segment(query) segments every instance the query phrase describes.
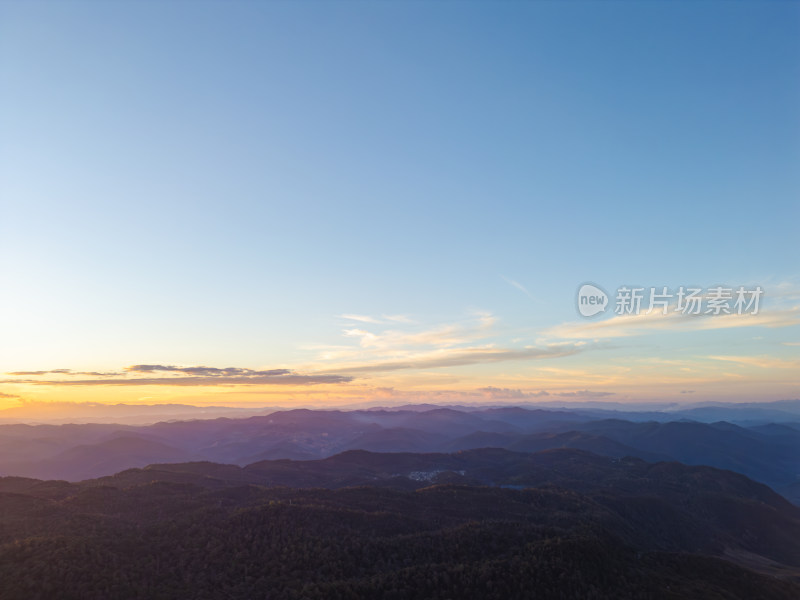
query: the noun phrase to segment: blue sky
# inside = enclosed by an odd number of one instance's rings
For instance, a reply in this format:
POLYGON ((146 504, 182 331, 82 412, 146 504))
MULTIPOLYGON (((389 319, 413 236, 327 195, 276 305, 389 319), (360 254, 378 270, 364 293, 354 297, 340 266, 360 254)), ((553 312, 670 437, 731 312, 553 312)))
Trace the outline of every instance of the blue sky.
MULTIPOLYGON (((403 369, 403 374, 358 375, 348 384, 323 388, 327 398, 369 399, 388 387, 415 397, 495 387, 523 391, 599 391, 622 399, 673 398, 685 382, 668 366, 650 372, 637 361, 687 361, 709 399, 740 393, 773 399, 800 395, 797 378, 798 228, 800 221, 800 4, 783 2, 513 3, 4 2, 0 7, 0 273, 6 285, 0 301, 1 360, 7 372, 59 369, 114 372, 135 364, 288 369, 307 374, 336 373, 381 360, 485 349, 545 349, 579 340, 589 349, 566 355, 403 369), (549 336, 557 326, 577 321, 574 292, 586 280, 604 286, 763 285, 766 305, 785 317, 769 326, 727 327, 598 339, 549 336), (750 386, 734 385, 715 369, 721 355, 782 362, 743 373, 750 386), (457 330, 462 336, 433 342, 422 333, 457 330), (384 340, 372 347, 357 330, 384 340), (616 370, 620 375, 607 382, 597 374, 616 370)), ((156 386, 144 397, 140 386, 18 384, 11 375, 1 390, 28 399, 220 400, 218 386, 156 386)), ((247 401, 285 388, 246 385, 247 401)))

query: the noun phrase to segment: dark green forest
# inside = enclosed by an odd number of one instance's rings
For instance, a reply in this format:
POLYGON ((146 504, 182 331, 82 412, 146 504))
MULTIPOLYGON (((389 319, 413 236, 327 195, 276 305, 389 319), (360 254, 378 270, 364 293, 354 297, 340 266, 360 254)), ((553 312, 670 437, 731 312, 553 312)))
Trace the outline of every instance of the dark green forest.
MULTIPOLYGON (((209 463, 134 469, 115 478, 73 483, 7 477, 0 479, 0 599, 255 599, 497 599, 522 598, 566 599, 755 598, 795 599, 800 597, 800 511, 767 488, 731 472, 675 464, 659 466, 636 461, 627 465, 572 451, 556 451, 548 457, 553 482, 540 470, 538 487, 517 489, 436 481, 413 485, 409 478, 395 476, 389 483, 338 488, 273 486, 230 481, 214 476, 229 470, 209 463), (607 478, 598 476, 607 463, 607 478)), ((397 455, 363 454, 350 457, 377 466, 398 461, 397 455)), ((298 461, 278 461, 283 471, 309 467, 298 461)), ((503 458, 510 470, 515 457, 510 453, 503 458)), ((479 453, 465 460, 486 461, 479 453)))

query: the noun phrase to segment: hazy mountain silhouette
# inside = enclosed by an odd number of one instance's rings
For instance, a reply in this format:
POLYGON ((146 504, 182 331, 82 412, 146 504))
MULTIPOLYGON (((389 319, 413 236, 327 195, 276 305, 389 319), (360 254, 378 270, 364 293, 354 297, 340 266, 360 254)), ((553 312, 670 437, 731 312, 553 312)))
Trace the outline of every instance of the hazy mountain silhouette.
POLYGON ((426 410, 393 410, 319 411, 299 409, 240 419, 223 418, 206 420, 164 422, 146 426, 106 425, 0 425, 0 474, 77 480, 107 475, 131 467, 140 467, 148 463, 207 461, 245 465, 268 459, 322 459, 347 450, 362 449, 383 452, 448 452, 488 446, 523 452, 535 452, 552 448, 576 448, 615 458, 631 456, 654 462, 675 460, 694 465, 707 465, 737 471, 771 486, 794 501, 800 502, 797 483, 800 472, 800 431, 793 422, 759 424, 747 427, 727 422, 705 423, 693 421, 632 421, 621 419, 588 419, 583 413, 511 407, 459 409, 449 407, 426 410))

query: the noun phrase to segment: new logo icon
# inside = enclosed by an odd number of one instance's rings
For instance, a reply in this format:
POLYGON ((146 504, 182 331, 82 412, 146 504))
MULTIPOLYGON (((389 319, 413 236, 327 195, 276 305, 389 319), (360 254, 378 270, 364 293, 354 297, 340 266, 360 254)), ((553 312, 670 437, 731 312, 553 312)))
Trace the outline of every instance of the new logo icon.
POLYGON ((581 286, 578 291, 577 300, 578 310, 583 317, 590 317, 606 310, 609 301, 608 296, 602 289, 592 284, 586 283, 581 286))

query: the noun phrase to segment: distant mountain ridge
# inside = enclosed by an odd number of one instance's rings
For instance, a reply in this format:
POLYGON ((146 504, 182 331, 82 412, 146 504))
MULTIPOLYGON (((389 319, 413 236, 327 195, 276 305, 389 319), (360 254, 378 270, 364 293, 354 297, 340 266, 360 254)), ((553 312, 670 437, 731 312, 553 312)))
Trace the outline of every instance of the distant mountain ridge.
POLYGON ((351 449, 383 452, 448 452, 493 446, 519 452, 534 452, 555 448, 573 448, 615 458, 630 456, 652 462, 673 461, 731 469, 771 486, 795 502, 800 502, 800 425, 793 422, 759 424, 747 427, 727 422, 704 423, 695 421, 633 421, 622 419, 588 418, 581 413, 560 410, 552 411, 509 406, 462 410, 439 406, 428 410, 358 410, 354 411, 297 409, 238 419, 225 418, 157 423, 145 426, 91 424, 81 425, 0 425, 0 474, 75 481, 109 475, 125 469, 153 463, 201 461, 247 465, 261 460, 282 459, 309 460, 325 458, 351 449))
MULTIPOLYGON (((348 412, 356 411, 373 412, 426 412, 437 409, 448 409, 462 412, 521 411, 548 413, 560 413, 569 417, 577 415, 581 419, 615 418, 636 421, 670 421, 686 419, 704 422, 727 421, 746 426, 787 422, 800 423, 800 398, 765 402, 705 402, 692 404, 617 402, 595 400, 591 401, 538 401, 534 403, 501 403, 461 405, 455 404, 442 405, 423 403, 388 406, 344 406, 333 409, 348 412)), ((27 402, 18 406, 0 409, 0 424, 30 424, 113 423, 131 425, 147 425, 162 421, 195 419, 244 418, 294 410, 290 407, 280 406, 229 407, 221 406, 200 406, 184 404, 110 404, 87 402, 27 402)), ((306 406, 305 410, 331 410, 318 406, 306 406)))

